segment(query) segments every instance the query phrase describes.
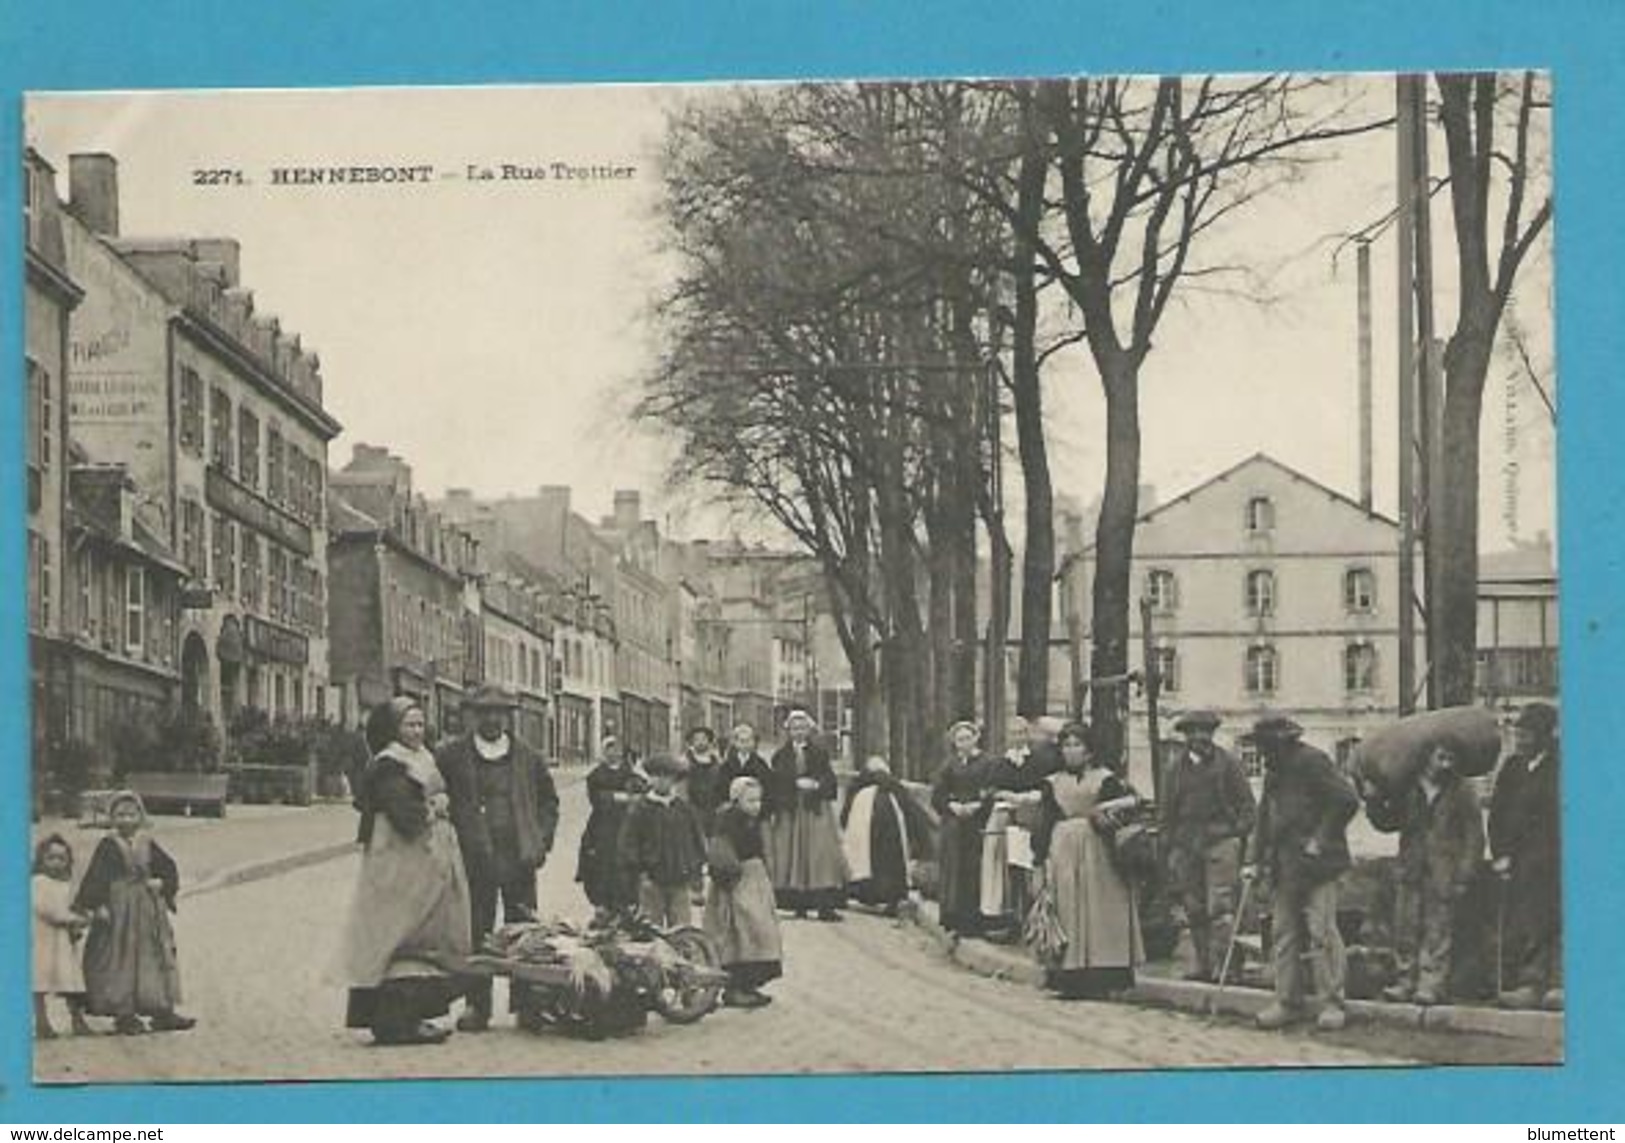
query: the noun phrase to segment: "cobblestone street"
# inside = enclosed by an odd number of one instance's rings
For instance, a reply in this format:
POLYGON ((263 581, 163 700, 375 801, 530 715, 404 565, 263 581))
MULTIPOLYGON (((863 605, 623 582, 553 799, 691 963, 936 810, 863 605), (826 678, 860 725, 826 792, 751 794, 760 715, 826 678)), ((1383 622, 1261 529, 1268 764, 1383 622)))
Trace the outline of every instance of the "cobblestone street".
MULTIPOLYGON (((1353 1065, 1393 1062, 1303 1036, 1277 1036, 1184 1014, 1108 1004, 1058 1001, 1021 984, 982 978, 952 965, 923 932, 879 917, 849 914, 846 923, 786 922, 786 977, 770 987, 776 1003, 759 1011, 722 1010, 691 1027, 668 1026, 655 1016, 641 1035, 600 1044, 521 1032, 502 1020, 486 1035, 455 1035, 445 1046, 377 1049, 342 1027, 343 989, 326 978, 358 860, 353 855, 183 900, 177 923, 188 1011, 200 1020, 190 1034, 65 1039, 38 1045, 35 1076, 43 1082, 676 1074, 720 1074, 1100 1068, 1129 1069, 1172 1066, 1353 1065)), ((578 774, 562 777, 563 823, 559 844, 541 879, 543 910, 579 917, 587 909, 573 876, 575 846, 587 812, 578 774)), ((499 983, 498 1012, 506 1008, 499 983)))

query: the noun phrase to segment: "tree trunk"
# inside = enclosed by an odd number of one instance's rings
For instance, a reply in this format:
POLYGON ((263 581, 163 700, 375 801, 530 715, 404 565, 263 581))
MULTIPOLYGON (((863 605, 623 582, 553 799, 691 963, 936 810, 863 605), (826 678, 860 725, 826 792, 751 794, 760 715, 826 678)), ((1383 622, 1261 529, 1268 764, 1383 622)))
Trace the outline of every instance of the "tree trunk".
POLYGON ((1053 492, 1043 420, 1041 377, 1036 348, 1037 315, 1036 238, 1042 218, 1044 186, 1048 169, 1047 159, 1024 114, 1028 137, 1018 173, 1014 269, 1014 320, 1012 332, 1012 394, 1025 498, 1025 534, 1022 578, 1021 641, 1017 689, 1017 712, 1025 718, 1047 714, 1048 698, 1049 646, 1055 553, 1053 492))
POLYGON ((1107 425, 1106 476, 1096 538, 1095 574, 1093 584, 1091 678, 1102 681, 1091 688, 1091 716, 1097 736, 1097 747, 1115 767, 1126 767, 1122 715, 1125 693, 1122 678, 1128 670, 1132 564, 1140 466, 1140 435, 1137 396, 1137 368, 1123 355, 1118 355, 1102 373, 1107 425))
MULTIPOLYGON (((1493 352, 1493 336, 1479 329, 1459 330, 1445 352, 1444 463, 1438 500, 1439 517, 1433 530, 1437 583, 1434 594, 1436 613, 1429 619, 1437 628, 1428 643, 1438 657, 1436 676, 1440 692, 1437 706, 1469 705, 1475 696, 1478 611, 1479 485, 1480 427, 1484 387, 1493 352)), ((1489 328, 1494 329, 1493 300, 1485 297, 1483 304, 1491 310, 1489 328)))

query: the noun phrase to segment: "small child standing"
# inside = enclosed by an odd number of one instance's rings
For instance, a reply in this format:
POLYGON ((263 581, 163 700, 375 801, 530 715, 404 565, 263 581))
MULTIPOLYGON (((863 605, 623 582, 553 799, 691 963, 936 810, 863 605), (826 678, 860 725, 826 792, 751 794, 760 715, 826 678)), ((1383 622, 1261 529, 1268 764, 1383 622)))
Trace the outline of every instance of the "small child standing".
POLYGON ((92 922, 83 959, 89 1013, 115 1017, 115 1031, 127 1035, 145 1033, 150 1029, 141 1017, 149 1017, 152 1031, 181 1031, 194 1027, 195 1020, 175 1013, 182 996, 170 913, 175 910, 179 873, 173 860, 145 830, 146 816, 140 797, 130 790, 115 794, 108 805, 114 830, 98 844, 74 902, 74 909, 89 916, 92 922))
POLYGON ((782 947, 771 880, 766 869, 761 819, 763 792, 761 784, 751 777, 738 777, 730 784, 729 803, 717 813, 709 854, 711 888, 704 915, 706 931, 719 946, 722 964, 730 979, 723 1000, 731 1007, 760 1008, 772 999, 760 991, 762 985, 782 975, 782 947))
POLYGON ((70 906, 74 856, 70 844, 58 833, 40 840, 35 850, 31 883, 33 916, 32 923, 33 979, 35 1034, 37 1039, 51 1039, 57 1035, 49 1020, 46 1005, 48 996, 55 993, 66 1001, 74 1035, 93 1034, 84 1017, 85 986, 77 943, 90 920, 70 906))
POLYGON ((659 927, 674 928, 691 924, 693 904, 702 895, 705 841, 699 817, 692 804, 676 795, 676 786, 682 766, 669 755, 654 754, 643 765, 653 787, 630 804, 620 835, 618 849, 630 899, 635 899, 646 918, 659 927))

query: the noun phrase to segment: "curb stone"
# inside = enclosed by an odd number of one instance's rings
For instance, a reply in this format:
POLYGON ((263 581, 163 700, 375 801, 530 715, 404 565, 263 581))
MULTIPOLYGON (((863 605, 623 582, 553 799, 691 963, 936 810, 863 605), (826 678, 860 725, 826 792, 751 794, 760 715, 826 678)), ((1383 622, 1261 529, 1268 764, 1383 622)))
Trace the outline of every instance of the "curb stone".
MULTIPOLYGON (((1350 1016, 1362 1021, 1412 1029, 1488 1035, 1561 1044, 1564 1033, 1564 1013, 1446 1005, 1431 1007, 1366 1000, 1350 1000, 1345 1005, 1350 1016)), ((1216 1011, 1251 1019, 1273 1002, 1273 993, 1261 989, 1233 986, 1222 989, 1212 984, 1140 975, 1125 997, 1129 1002, 1170 1007, 1205 1015, 1216 1011)), ((934 906, 924 903, 911 914, 915 924, 938 944, 949 958, 964 968, 992 978, 1041 987, 1045 976, 1042 967, 1018 950, 950 934, 937 923, 934 906)))

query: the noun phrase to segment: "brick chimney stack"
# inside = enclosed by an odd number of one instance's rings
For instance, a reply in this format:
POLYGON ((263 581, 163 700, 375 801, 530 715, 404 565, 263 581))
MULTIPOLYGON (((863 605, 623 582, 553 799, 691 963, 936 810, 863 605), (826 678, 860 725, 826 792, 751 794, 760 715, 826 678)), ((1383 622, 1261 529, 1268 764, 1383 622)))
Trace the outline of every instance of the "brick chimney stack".
POLYGON ((70 193, 70 208, 86 226, 99 235, 114 237, 119 236, 119 203, 117 159, 111 155, 103 153, 71 154, 69 169, 70 193))

